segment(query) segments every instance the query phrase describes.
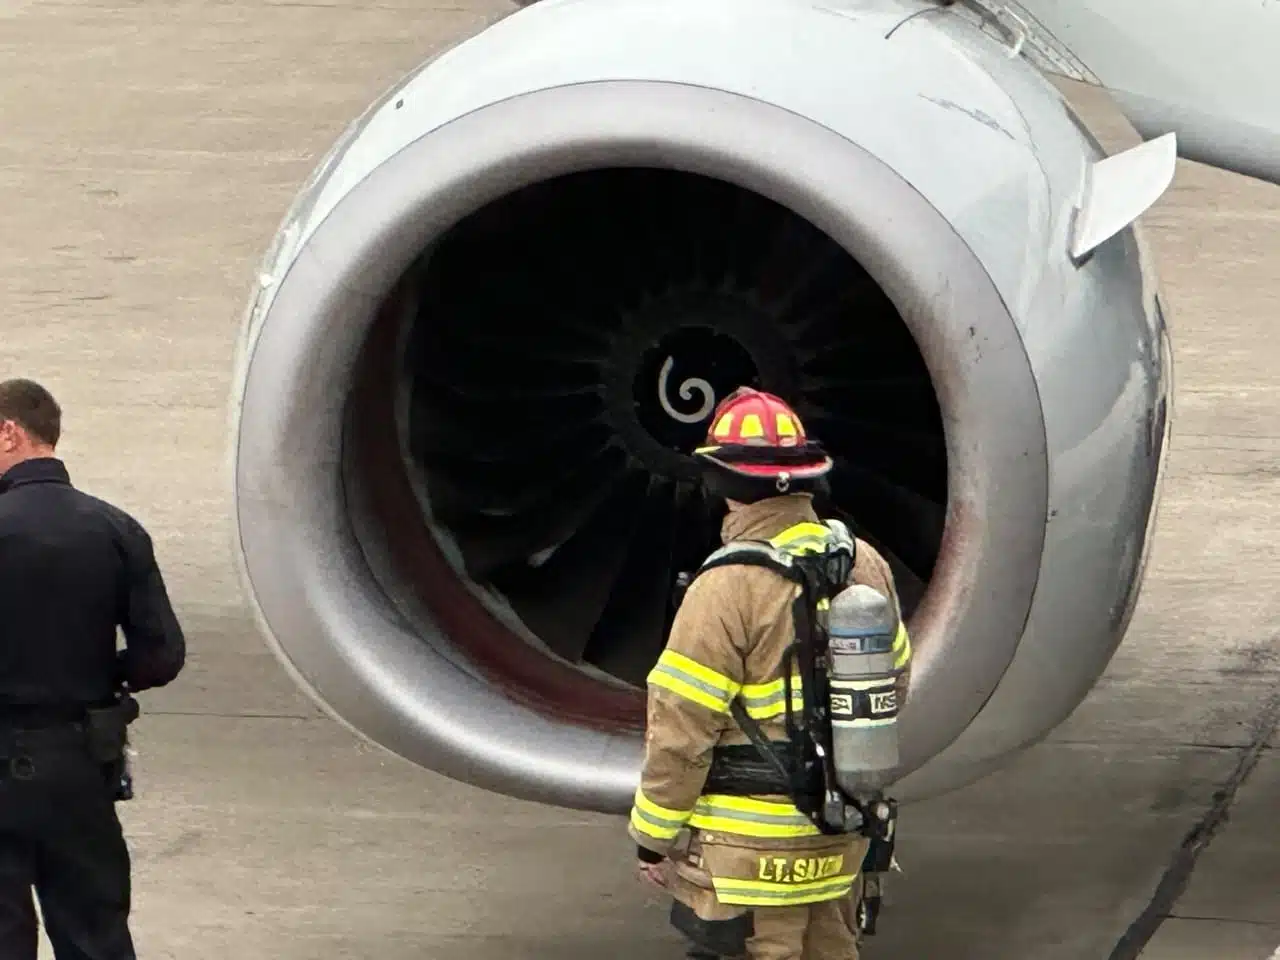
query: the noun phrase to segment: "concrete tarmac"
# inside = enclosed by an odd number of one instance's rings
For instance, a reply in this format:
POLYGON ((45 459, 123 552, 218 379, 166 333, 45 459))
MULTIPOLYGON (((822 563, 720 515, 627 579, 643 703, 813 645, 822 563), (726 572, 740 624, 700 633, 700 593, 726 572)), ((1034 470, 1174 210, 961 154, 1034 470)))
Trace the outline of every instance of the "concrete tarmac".
MULTIPOLYGON (((226 403, 234 337, 259 257, 297 187, 342 128, 386 86, 443 45, 507 11, 501 0, 394 0, 344 5, 324 0, 0 0, 0 198, 0 373, 46 380, 66 407, 64 454, 79 484, 127 507, 150 527, 190 639, 189 670, 173 687, 148 696, 137 728, 139 799, 120 808, 135 851, 135 933, 143 958, 315 960, 533 960, 655 960, 680 956, 661 901, 635 885, 622 821, 513 802, 441 779, 360 744, 301 697, 253 632, 232 570, 225 465, 226 403)), ((1174 445, 1150 573, 1132 629, 1103 681, 1065 726, 1006 770, 971 788, 904 813, 900 876, 867 957, 963 960, 1122 960, 1140 955, 1148 960, 1265 960, 1280 943, 1280 834, 1273 823, 1280 764, 1274 753, 1280 611, 1279 537, 1280 343, 1272 328, 1280 251, 1280 189, 1183 162, 1174 188, 1145 221, 1163 274, 1177 357, 1174 445)), ((1108 138, 1128 136, 1097 97, 1082 98, 1108 138)))

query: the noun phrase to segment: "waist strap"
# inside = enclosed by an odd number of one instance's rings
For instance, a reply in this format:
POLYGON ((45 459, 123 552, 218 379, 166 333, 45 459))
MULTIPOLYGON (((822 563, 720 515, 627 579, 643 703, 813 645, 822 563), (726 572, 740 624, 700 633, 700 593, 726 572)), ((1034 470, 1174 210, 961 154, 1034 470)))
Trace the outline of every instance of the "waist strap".
MULTIPOLYGON (((753 744, 719 745, 714 748, 705 786, 704 792, 739 796, 762 795, 792 795, 797 785, 780 778, 775 768, 764 759, 753 744)), ((771 741, 771 747, 785 769, 795 774, 800 764, 799 753, 789 741, 771 741)))

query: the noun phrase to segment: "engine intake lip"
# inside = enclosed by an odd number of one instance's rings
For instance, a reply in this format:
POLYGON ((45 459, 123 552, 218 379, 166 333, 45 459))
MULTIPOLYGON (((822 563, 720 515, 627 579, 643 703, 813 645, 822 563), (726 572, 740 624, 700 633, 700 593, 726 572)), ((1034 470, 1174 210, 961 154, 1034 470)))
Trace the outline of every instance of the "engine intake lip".
MULTIPOLYGON (((467 213, 520 186, 568 172, 617 165, 656 165, 717 177, 769 197, 810 220, 854 256, 889 295, 913 334, 933 378, 947 433, 949 503, 946 531, 930 587, 911 624, 916 652, 912 704, 902 717, 904 773, 917 768, 958 736, 993 692, 1016 648, 1036 584, 1047 508, 1045 437, 1035 381, 1012 318, 978 259, 937 210, 895 171, 833 130, 769 104, 712 89, 660 83, 611 81, 541 90, 475 111, 419 138, 355 186, 308 238, 282 279, 247 361, 235 451, 235 512, 243 575, 265 635, 293 674, 331 714, 362 735, 411 761, 484 788, 569 807, 624 812, 631 802, 642 744, 624 722, 611 731, 564 723, 533 706, 547 691, 510 689, 516 683, 544 683, 521 662, 527 652, 553 669, 566 666, 532 649, 509 652, 517 673, 504 675, 499 661, 480 671, 456 661, 438 624, 426 638, 391 604, 372 569, 387 560, 357 538, 342 480, 348 393, 333 386, 352 383, 370 325, 402 272, 431 241, 467 213), (766 127, 771 133, 768 151, 750 150, 766 127)), ((383 528, 408 551, 404 538, 431 538, 427 527, 392 516, 383 528)))

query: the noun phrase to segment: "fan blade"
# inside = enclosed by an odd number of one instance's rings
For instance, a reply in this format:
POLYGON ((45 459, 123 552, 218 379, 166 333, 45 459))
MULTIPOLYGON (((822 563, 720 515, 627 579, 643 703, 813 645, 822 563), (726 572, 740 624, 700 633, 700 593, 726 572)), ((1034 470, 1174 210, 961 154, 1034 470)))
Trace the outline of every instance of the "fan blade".
POLYGON ((450 527, 463 554, 469 574, 474 577, 488 576, 502 566, 563 541, 595 509, 595 505, 611 493, 617 483, 629 469, 627 456, 616 448, 609 448, 603 457, 576 471, 555 488, 543 491, 542 499, 514 504, 505 509, 495 505, 468 501, 466 488, 455 485, 428 483, 437 521, 450 527), (453 498, 444 502, 445 492, 453 498))
POLYGON ((513 568, 492 581, 518 611, 523 622, 557 654, 575 664, 582 658, 597 622, 606 605, 627 555, 639 514, 636 508, 645 495, 648 477, 637 470, 616 486, 613 493, 596 507, 592 515, 538 567, 513 568))
POLYGON ((577 496, 582 496, 601 485, 613 482, 626 468, 628 457, 619 447, 611 446, 593 453, 590 459, 573 464, 571 469, 553 470, 529 474, 521 467, 473 472, 466 476, 451 476, 439 473, 427 480, 436 516, 443 522, 465 529, 466 515, 505 517, 524 523, 555 503, 577 496))
POLYGON ((829 448, 843 451, 851 463, 880 475, 935 502, 940 502, 946 498, 946 460, 945 437, 932 432, 914 431, 870 419, 877 416, 884 403, 871 397, 855 408, 866 412, 867 420, 832 415, 819 408, 803 415, 807 428, 829 448))
POLYGON ((530 556, 567 540, 614 490, 615 481, 597 484, 593 489, 554 502, 517 524, 504 517, 471 516, 466 519, 465 526, 455 533, 455 539, 464 557, 468 574, 478 581, 488 580, 508 565, 525 562, 530 556))
POLYGON ((637 531, 627 562, 617 580, 615 588, 586 649, 585 660, 624 680, 641 685, 665 643, 675 575, 672 559, 679 516, 675 510, 675 485, 655 482, 639 516, 637 531))
POLYGON ((464 402, 436 388, 429 381, 418 381, 410 408, 409 419, 410 448, 416 458, 430 466, 433 455, 477 448, 482 451, 497 451, 511 438, 545 437, 560 442, 570 431, 588 429, 599 419, 603 406, 597 395, 571 395, 560 398, 548 398, 537 404, 516 404, 503 400, 476 400, 464 402))

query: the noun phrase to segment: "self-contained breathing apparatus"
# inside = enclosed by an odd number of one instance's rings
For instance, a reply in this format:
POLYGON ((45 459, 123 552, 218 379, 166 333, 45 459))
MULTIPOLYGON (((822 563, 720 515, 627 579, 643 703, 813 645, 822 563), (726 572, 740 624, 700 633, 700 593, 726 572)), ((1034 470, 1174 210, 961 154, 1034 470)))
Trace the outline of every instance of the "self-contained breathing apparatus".
POLYGON ((719 793, 784 794, 825 834, 859 833, 871 841, 862 866, 863 887, 858 908, 858 924, 862 934, 874 934, 881 901, 882 875, 892 868, 898 804, 883 793, 898 764, 896 639, 903 627, 892 601, 867 585, 849 585, 857 543, 842 522, 829 519, 822 539, 805 536, 793 548, 755 541, 733 542, 712 553, 694 574, 678 577, 677 604, 693 580, 707 570, 734 564, 761 566, 786 578, 799 587, 792 606, 796 640, 785 653, 782 664, 787 741, 771 741, 738 698, 731 705, 731 714, 752 745, 716 747, 705 789, 719 793), (800 678, 799 715, 793 708, 792 677, 800 678))

